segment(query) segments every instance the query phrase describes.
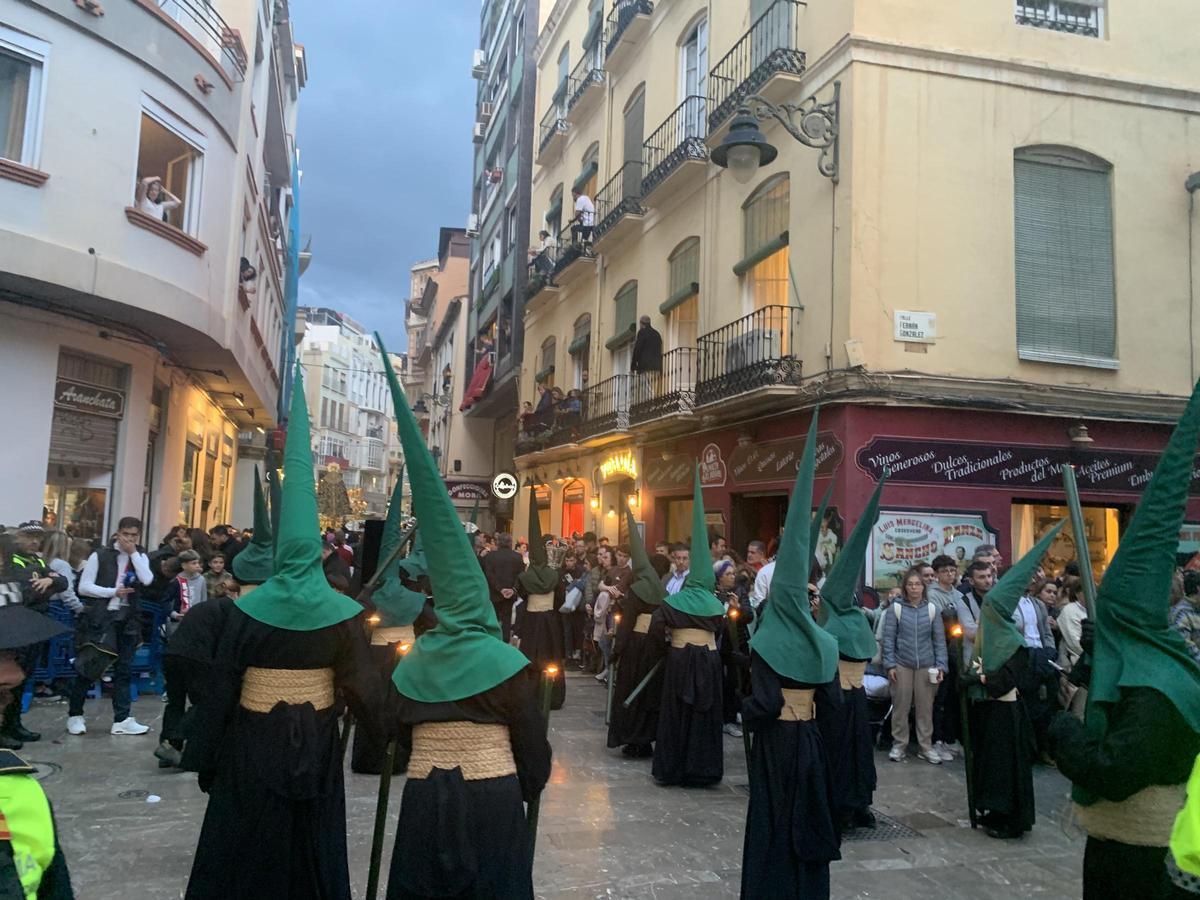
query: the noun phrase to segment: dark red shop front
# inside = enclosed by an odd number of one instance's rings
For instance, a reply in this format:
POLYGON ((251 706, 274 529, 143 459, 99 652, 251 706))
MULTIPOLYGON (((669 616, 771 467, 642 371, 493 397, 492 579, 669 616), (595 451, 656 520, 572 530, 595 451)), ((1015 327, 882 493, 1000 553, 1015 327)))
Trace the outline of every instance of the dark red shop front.
MULTIPOLYGON (((822 409, 818 433, 818 469, 812 507, 832 484, 831 505, 816 550, 819 559, 835 555, 886 466, 891 472, 868 557, 867 578, 878 569, 877 586, 883 586, 907 563, 945 552, 965 560, 978 543, 997 543, 1006 561, 1031 546, 1053 521, 1066 515, 1059 467, 1065 462, 1075 465, 1094 565, 1102 573, 1170 432, 1166 426, 1087 421, 1089 442, 1081 442, 1076 420, 1003 413, 842 406, 822 409)), ((811 416, 805 413, 757 421, 753 427, 711 431, 643 449, 646 535, 653 540, 688 538, 692 460, 699 459, 709 526, 725 535, 731 547, 743 554, 749 539, 770 540, 780 529, 811 416)), ((1052 547, 1051 562, 1059 566, 1075 556, 1069 536, 1052 547)), ((1193 499, 1187 520, 1200 520, 1200 499, 1193 499)), ((1193 481, 1193 494, 1200 494, 1200 482, 1193 481)))

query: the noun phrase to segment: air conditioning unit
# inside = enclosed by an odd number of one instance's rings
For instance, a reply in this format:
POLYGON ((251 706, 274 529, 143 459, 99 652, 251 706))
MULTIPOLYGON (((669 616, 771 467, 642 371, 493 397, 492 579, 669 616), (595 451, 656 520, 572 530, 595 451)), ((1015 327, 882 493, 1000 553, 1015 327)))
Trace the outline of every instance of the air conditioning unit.
POLYGON ((485 77, 487 73, 487 54, 485 50, 477 49, 473 52, 472 76, 477 79, 481 79, 485 77))
POLYGON ((474 143, 483 143, 486 132, 486 124, 481 122, 476 122, 473 128, 473 139, 474 143))
POLYGON ((730 340, 726 349, 726 371, 731 372, 741 370, 769 360, 780 359, 782 343, 780 331, 775 329, 753 329, 730 340))
POLYGON ((493 104, 490 102, 484 102, 480 104, 479 118, 478 116, 480 122, 486 123, 490 121, 493 115, 493 104))
POLYGON ((466 235, 473 238, 479 236, 479 215, 474 213, 468 215, 466 230, 466 235))

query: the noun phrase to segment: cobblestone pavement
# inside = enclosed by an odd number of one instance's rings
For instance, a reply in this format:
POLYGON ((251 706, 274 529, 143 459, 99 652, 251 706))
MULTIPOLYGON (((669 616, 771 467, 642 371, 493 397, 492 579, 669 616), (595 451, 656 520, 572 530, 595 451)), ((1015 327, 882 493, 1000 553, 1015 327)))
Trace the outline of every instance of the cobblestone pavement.
MULTIPOLYGON (((565 708, 553 715, 554 770, 542 804, 535 882, 541 899, 636 898, 705 900, 738 896, 746 791, 746 772, 741 739, 726 738, 726 780, 709 789, 661 788, 650 779, 650 760, 629 760, 604 747, 604 689, 588 676, 570 676, 565 708)), ((155 729, 145 737, 109 736, 111 706, 88 700, 89 734, 72 738, 65 733, 65 704, 37 702, 26 722, 45 736, 23 755, 41 765, 80 900, 181 898, 206 803, 191 774, 159 770, 153 757, 163 705, 157 696, 143 695, 134 705, 134 716, 155 729)), ((876 809, 891 821, 888 831, 843 843, 843 860, 831 868, 834 898, 887 898, 970 897, 974 900, 1078 897, 1083 836, 1063 826, 1068 784, 1054 769, 1035 767, 1038 821, 1031 835, 1014 842, 995 841, 968 827, 962 762, 936 767, 915 759, 896 764, 880 753, 876 809)), ((346 774, 350 862, 356 897, 363 895, 378 779, 346 774)), ((393 782, 391 821, 393 830, 403 781, 393 782)), ((395 833, 390 829, 385 846, 384 874, 395 833)))

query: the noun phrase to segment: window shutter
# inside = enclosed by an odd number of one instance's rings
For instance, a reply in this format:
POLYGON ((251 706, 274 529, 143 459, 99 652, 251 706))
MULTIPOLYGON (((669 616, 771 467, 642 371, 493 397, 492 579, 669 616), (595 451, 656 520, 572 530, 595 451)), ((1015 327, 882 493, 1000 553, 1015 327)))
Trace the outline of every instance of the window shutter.
POLYGON ((606 347, 611 350, 617 349, 633 339, 635 334, 638 304, 637 299, 637 284, 634 282, 622 289, 615 297, 615 320, 613 337, 606 342, 606 347))
POLYGON ((788 176, 783 174, 761 186, 744 206, 744 257, 748 258, 759 252, 769 243, 775 241, 789 229, 789 206, 790 184, 788 176))
POLYGON ((1116 359, 1116 322, 1110 173, 1077 167, 1017 158, 1014 169, 1017 338, 1020 357, 1043 361, 1112 366, 1116 359))

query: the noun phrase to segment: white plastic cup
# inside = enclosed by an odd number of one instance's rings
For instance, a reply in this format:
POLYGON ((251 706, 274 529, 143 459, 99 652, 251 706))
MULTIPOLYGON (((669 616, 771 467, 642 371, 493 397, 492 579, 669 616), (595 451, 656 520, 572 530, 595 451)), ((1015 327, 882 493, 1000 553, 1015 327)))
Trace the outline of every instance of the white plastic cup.
POLYGON ((927 669, 930 682, 936 685, 939 681, 940 670, 934 666, 927 669))

